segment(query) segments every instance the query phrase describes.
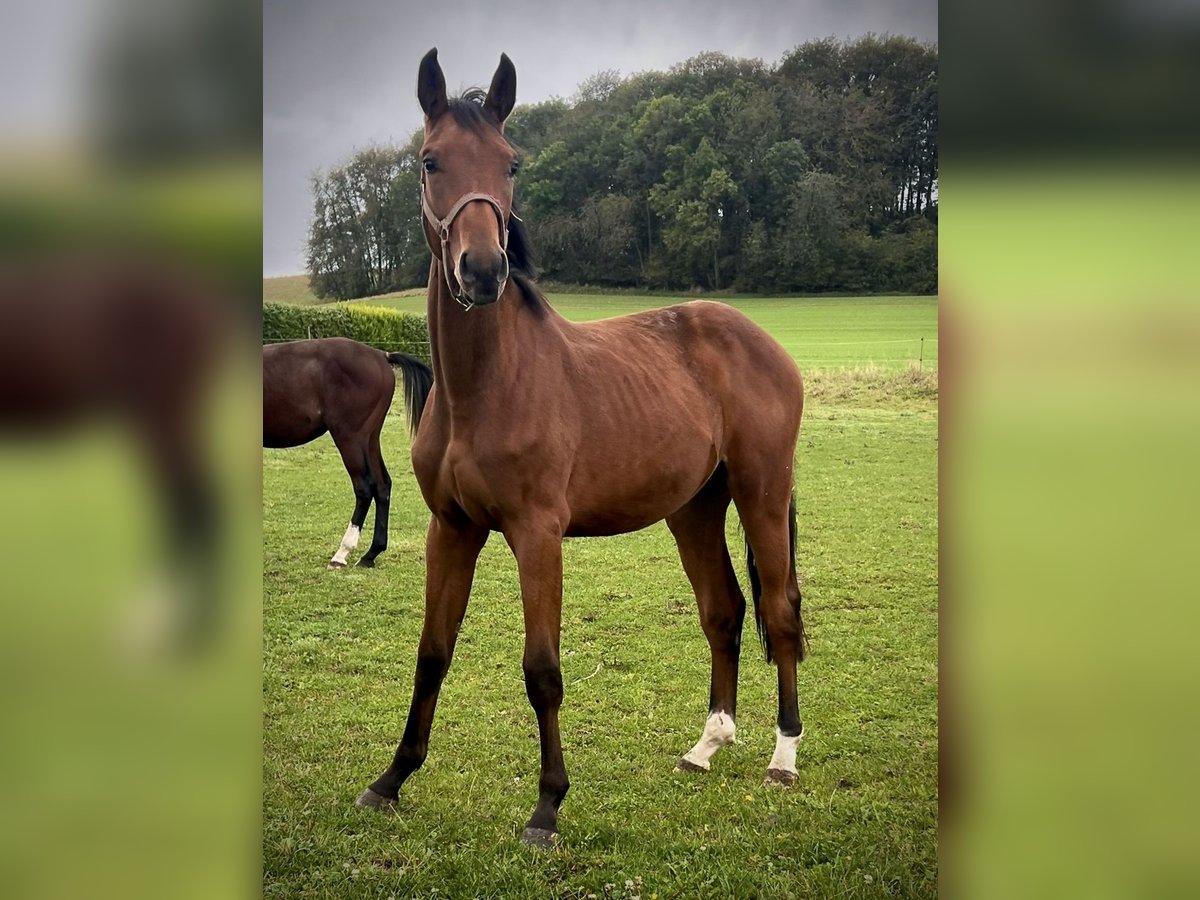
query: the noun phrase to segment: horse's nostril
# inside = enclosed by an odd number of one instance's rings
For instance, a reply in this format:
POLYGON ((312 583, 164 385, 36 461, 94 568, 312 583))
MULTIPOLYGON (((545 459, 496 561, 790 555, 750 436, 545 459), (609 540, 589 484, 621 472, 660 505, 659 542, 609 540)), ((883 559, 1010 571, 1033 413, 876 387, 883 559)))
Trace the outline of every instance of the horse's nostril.
POLYGON ((503 285, 509 275, 509 265, 506 254, 499 250, 492 254, 482 251, 463 250, 459 258, 456 273, 460 281, 468 284, 483 283, 494 281, 503 285))

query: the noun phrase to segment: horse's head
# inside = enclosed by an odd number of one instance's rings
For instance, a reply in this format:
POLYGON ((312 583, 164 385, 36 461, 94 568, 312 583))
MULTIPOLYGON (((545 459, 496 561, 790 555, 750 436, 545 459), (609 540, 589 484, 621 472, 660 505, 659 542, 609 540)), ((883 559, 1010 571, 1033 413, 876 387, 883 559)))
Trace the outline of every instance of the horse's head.
POLYGON ((503 291, 510 271, 507 256, 507 223, 512 211, 513 185, 519 155, 503 135, 503 124, 515 104, 516 72, 511 60, 503 54, 486 96, 470 92, 462 98, 447 99, 445 80, 434 48, 421 61, 418 80, 418 97, 425 114, 424 141, 421 150, 424 222, 427 241, 443 268, 451 294, 466 307, 494 303, 503 291))

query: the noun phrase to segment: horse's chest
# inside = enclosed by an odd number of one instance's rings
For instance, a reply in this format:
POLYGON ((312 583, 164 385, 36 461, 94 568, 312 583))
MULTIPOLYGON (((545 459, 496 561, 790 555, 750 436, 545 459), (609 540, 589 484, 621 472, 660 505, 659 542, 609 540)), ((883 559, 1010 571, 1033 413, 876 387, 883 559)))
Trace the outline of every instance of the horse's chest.
POLYGON ((414 455, 414 470, 428 501, 435 511, 442 511, 454 506, 462 510, 474 521, 490 524, 502 518, 504 509, 512 505, 513 497, 522 494, 523 471, 520 458, 494 452, 481 452, 468 441, 452 440, 442 446, 439 452, 414 455))

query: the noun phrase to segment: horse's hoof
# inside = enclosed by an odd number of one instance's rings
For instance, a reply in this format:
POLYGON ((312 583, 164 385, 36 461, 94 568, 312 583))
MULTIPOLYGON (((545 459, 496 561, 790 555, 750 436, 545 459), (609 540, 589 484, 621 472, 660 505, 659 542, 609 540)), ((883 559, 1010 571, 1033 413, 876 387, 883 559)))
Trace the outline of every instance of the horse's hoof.
POLYGON ((397 804, 397 799, 385 797, 377 793, 370 788, 366 788, 358 797, 355 802, 355 806, 360 808, 375 809, 388 809, 393 807, 397 804))
POLYGON ((336 570, 344 568, 346 565, 346 563, 337 561, 332 559, 327 565, 328 570, 336 570))
POLYGON ((558 833, 547 829, 531 827, 526 827, 522 833, 521 840, 524 845, 545 850, 553 849, 557 843, 558 833))
POLYGON ((375 560, 364 557, 357 562, 358 567, 367 568, 375 568, 375 560))
POLYGON ((769 768, 767 772, 764 784, 768 786, 789 787, 797 780, 797 773, 781 769, 769 768))
POLYGON ((685 758, 680 758, 673 771, 677 773, 680 772, 708 772, 709 770, 690 761, 685 758))

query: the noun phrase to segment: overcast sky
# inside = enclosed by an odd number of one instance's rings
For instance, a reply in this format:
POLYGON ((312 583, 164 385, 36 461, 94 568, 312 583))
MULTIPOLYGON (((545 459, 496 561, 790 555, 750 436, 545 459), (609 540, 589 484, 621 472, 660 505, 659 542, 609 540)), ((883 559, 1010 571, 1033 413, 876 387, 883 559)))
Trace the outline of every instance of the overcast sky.
POLYGON ((624 76, 648 69, 665 69, 702 51, 713 50, 774 64, 795 45, 822 37, 855 38, 872 31, 936 41, 937 0, 702 0, 667 2, 648 0, 602 0, 586 3, 538 0, 333 0, 264 0, 264 276, 303 273, 303 248, 310 212, 309 177, 346 159, 355 149, 379 142, 403 142, 422 122, 415 95, 417 63, 427 50, 436 45, 450 91, 488 84, 503 50, 514 60, 518 75, 517 103, 535 103, 555 96, 569 99, 581 81, 598 71, 616 69, 624 76))

